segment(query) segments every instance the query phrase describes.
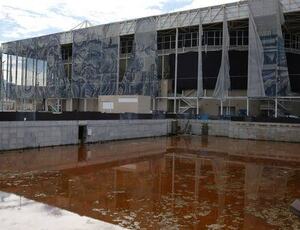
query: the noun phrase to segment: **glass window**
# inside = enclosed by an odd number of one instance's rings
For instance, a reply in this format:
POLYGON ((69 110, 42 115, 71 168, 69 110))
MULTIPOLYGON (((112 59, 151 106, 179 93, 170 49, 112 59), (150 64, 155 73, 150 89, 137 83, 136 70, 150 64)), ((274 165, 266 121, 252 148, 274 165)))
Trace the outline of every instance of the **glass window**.
POLYGON ((43 75, 44 65, 44 61, 40 60, 37 60, 37 81, 36 85, 39 86, 43 86, 43 75))
POLYGON ((17 59, 16 56, 12 55, 11 56, 11 82, 14 84, 16 84, 16 75, 17 77, 16 73, 17 67, 17 61, 16 63, 17 59))
POLYGON ((2 54, 2 65, 3 77, 5 83, 7 80, 7 54, 2 54))
POLYGON ((25 85, 27 86, 31 86, 33 85, 34 73, 34 62, 32 58, 27 58, 26 65, 27 69, 26 67, 26 73, 25 80, 26 78, 25 85))
POLYGON ((43 64, 43 86, 47 86, 47 62, 44 61, 43 64))
POLYGON ((16 83, 17 85, 21 85, 22 83, 22 70, 23 72, 22 65, 22 60, 23 58, 19 56, 17 60, 17 78, 16 83))

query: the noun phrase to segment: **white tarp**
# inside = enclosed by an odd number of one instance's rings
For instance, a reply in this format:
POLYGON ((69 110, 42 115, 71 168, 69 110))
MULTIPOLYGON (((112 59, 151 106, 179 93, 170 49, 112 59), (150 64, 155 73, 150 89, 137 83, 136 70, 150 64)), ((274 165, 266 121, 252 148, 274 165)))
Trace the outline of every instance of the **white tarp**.
POLYGON ((281 96, 287 96, 290 92, 290 85, 287 62, 284 44, 284 39, 282 33, 282 24, 285 22, 280 0, 252 0, 248 1, 249 7, 249 49, 248 82, 248 96, 255 97, 262 97, 266 96, 270 97, 281 96), (263 51, 263 58, 260 56, 263 51))
POLYGON ((202 60, 202 42, 203 30, 202 23, 201 12, 199 12, 199 30, 198 51, 198 72, 197 89, 197 95, 198 97, 202 97, 203 95, 203 77, 202 60))
POLYGON ((230 73, 229 53, 228 54, 230 44, 230 40, 228 27, 226 11, 226 8, 224 8, 223 32, 222 45, 222 57, 220 70, 218 76, 217 81, 213 95, 213 97, 220 99, 224 99, 224 98, 228 97, 228 91, 230 88, 230 76, 229 71, 230 73))
POLYGON ((262 74, 264 62, 264 51, 262 43, 259 35, 257 31, 256 25, 254 21, 252 11, 250 7, 249 8, 249 31, 248 64, 248 97, 265 97, 265 92, 263 78, 262 74))

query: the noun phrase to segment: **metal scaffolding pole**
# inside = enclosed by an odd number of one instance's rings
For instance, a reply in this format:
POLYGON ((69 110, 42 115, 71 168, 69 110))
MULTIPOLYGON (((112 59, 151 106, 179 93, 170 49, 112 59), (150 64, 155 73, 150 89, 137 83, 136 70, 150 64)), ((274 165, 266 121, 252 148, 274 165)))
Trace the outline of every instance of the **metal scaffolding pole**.
POLYGON ((116 90, 115 94, 118 95, 119 95, 119 79, 120 75, 119 77, 120 71, 120 35, 118 35, 118 56, 117 69, 116 84, 116 90))
POLYGON ((178 26, 176 29, 176 39, 175 46, 176 44, 175 51, 175 74, 174 91, 174 114, 178 113, 177 112, 177 85, 178 69, 178 26))
POLYGON ((275 118, 279 117, 278 116, 278 99, 276 96, 275 101, 275 118))

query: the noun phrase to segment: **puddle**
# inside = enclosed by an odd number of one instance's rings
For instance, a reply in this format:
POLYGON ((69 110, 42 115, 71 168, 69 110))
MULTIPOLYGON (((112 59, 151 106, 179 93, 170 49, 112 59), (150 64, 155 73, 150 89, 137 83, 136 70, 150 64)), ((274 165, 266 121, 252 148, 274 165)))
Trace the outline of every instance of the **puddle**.
MULTIPOLYGON (((18 213, 17 208, 11 210, 5 203, 1 203, 1 194, 13 193, 17 197, 54 207, 53 214, 66 212, 109 223, 129 229, 300 229, 300 219, 290 212, 289 206, 296 198, 300 198, 300 144, 230 140, 226 138, 208 138, 181 136, 183 137, 161 138, 134 140, 82 146, 73 146, 5 153, 0 155, 0 190, 4 192, 0 194, 0 220, 7 211, 18 213)), ((77 222, 69 221, 66 226, 77 226, 77 222)), ((26 219, 26 215, 15 214, 18 218, 26 219)), ((93 229, 93 226, 88 226, 84 229, 93 229)))

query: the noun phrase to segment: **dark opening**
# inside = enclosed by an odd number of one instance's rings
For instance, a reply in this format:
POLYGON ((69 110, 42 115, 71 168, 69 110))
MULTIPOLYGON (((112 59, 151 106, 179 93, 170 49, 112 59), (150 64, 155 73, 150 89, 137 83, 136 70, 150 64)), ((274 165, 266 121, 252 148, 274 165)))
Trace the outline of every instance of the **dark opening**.
POLYGON ((83 125, 81 125, 80 127, 79 125, 78 134, 78 138, 80 142, 80 143, 84 143, 86 138, 86 133, 87 127, 83 125))

